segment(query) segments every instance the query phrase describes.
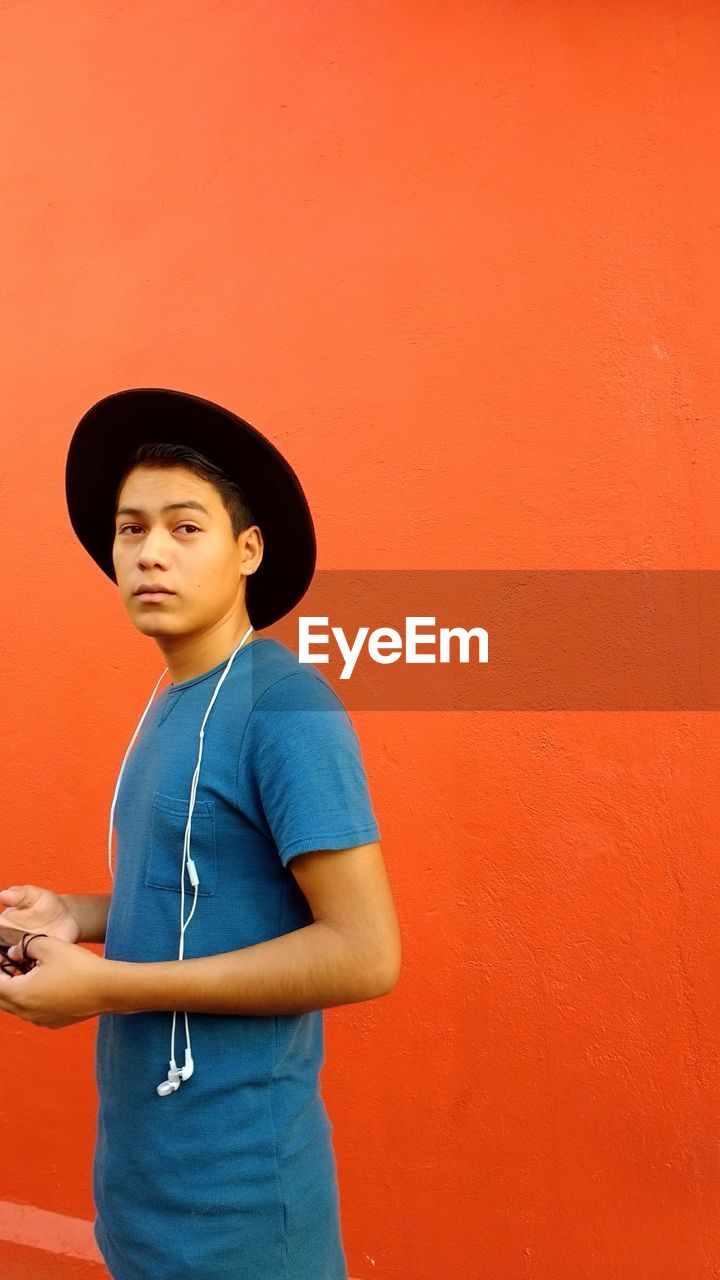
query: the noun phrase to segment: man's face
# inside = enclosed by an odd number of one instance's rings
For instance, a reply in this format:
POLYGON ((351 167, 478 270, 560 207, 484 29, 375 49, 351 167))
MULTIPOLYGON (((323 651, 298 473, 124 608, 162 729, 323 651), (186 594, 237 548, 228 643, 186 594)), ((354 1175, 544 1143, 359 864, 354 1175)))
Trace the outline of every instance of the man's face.
POLYGON ((118 497, 113 548, 113 562, 122 600, 135 626, 144 634, 156 637, 186 636, 207 631, 243 608, 246 571, 260 563, 262 539, 257 525, 233 538, 230 516, 215 486, 186 468, 178 466, 157 468, 137 465, 126 478, 118 497), (159 594, 137 594, 141 587, 163 588, 159 594))

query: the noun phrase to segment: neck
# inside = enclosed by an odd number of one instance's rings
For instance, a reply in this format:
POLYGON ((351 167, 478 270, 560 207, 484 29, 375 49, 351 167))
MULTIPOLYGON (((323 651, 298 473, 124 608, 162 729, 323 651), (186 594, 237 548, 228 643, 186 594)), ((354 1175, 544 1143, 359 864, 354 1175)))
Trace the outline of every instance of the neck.
MULTIPOLYGON (((243 617, 221 625, 214 631, 198 637, 163 637, 157 641, 162 653, 173 684, 178 684, 203 674, 228 659, 240 643, 251 625, 246 612, 243 617)), ((257 636, 252 628, 242 647, 247 647, 257 636)))

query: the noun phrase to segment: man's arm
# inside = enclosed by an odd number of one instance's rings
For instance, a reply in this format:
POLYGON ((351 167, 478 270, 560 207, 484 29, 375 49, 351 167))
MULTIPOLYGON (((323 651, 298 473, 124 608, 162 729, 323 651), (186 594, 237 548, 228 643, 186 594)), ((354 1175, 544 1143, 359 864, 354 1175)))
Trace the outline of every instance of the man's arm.
POLYGON ((58 895, 75 917, 81 931, 77 942, 101 943, 105 941, 107 921, 111 895, 80 895, 60 894, 58 895))
POLYGON ((129 1013, 172 1009, 230 1015, 291 1014, 374 998, 389 993, 398 981, 401 964, 401 937, 379 842, 347 849, 314 851, 295 856, 289 865, 313 912, 314 923, 237 951, 175 961, 143 963, 112 961, 108 969, 104 1000, 105 1012, 129 1013))
MULTIPOLYGON (((15 1014, 38 1025, 56 1029, 105 1013, 181 1010, 236 1015, 297 1013, 386 995, 397 983, 401 962, 400 934, 379 843, 344 849, 307 852, 290 859, 290 866, 316 918, 310 925, 242 949, 199 958, 149 963, 120 961, 98 956, 79 945, 42 935, 28 940, 27 956, 40 962, 29 972, 18 976, 0 975, 0 1011, 15 1014)), ((84 931, 97 936, 105 918, 102 895, 63 895, 82 915, 84 931)), ((13 947, 10 958, 18 958, 21 949, 13 947)))

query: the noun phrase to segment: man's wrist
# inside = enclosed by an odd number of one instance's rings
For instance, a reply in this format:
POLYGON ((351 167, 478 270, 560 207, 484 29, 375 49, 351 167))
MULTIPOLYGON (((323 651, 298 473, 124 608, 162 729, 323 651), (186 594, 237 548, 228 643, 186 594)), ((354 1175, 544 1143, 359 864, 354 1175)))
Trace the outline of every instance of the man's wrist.
POLYGON ((182 977, 186 971, 184 961, 142 962, 104 959, 105 969, 102 994, 103 1012, 128 1014, 142 1012, 171 1010, 178 1007, 177 1002, 183 998, 182 977))
POLYGON ((110 900, 111 895, 89 895, 57 894, 75 920, 78 928, 77 942, 103 943, 105 939, 110 900))
POLYGON ((146 976, 149 966, 143 963, 104 959, 105 966, 101 996, 103 1013, 132 1013, 145 1011, 142 998, 145 987, 143 980, 146 976))

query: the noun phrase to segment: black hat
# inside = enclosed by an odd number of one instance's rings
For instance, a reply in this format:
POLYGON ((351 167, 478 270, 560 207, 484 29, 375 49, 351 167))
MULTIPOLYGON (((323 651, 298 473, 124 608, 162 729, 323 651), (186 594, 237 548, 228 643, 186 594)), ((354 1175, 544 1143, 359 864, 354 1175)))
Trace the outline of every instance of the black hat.
POLYGON ((296 473, 272 443, 246 421, 211 401, 178 391, 154 388, 131 388, 105 396, 84 413, 71 438, 66 465, 66 496, 71 523, 81 543, 108 577, 117 582, 111 555, 115 532, 115 501, 120 480, 136 448, 148 442, 176 443, 196 449, 223 470, 242 490, 263 536, 263 558, 257 571, 246 579, 246 606, 253 629, 266 628, 289 612, 305 595, 313 576, 316 559, 316 542, 311 512, 296 473))

